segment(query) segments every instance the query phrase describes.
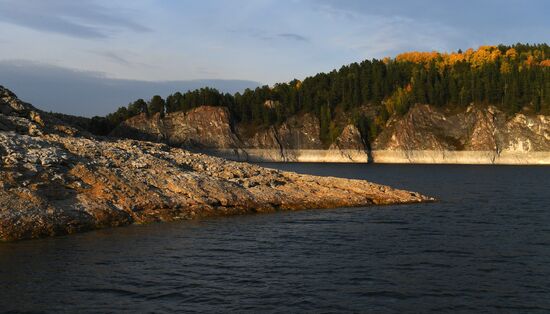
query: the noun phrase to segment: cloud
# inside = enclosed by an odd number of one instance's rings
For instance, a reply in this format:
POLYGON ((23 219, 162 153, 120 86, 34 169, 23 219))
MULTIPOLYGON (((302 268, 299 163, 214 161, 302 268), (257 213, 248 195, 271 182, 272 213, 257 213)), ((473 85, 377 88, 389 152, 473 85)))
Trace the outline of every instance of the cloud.
POLYGON ((454 37, 452 43, 453 47, 468 45, 524 42, 528 41, 539 42, 547 39, 547 30, 550 25, 550 19, 547 18, 550 2, 545 0, 515 0, 503 2, 498 0, 464 0, 458 3, 454 2, 435 0, 419 0, 415 1, 401 0, 392 1, 382 0, 304 0, 317 9, 335 14, 344 14, 366 20, 370 17, 399 18, 408 21, 407 26, 414 26, 408 30, 410 34, 425 32, 433 38, 435 34, 440 37, 440 41, 450 41, 445 39, 448 31, 452 30, 454 36, 460 35, 460 38, 454 37), (425 27, 430 25, 432 29, 425 27))
POLYGON ((244 34, 252 38, 264 41, 284 40, 288 40, 305 42, 309 42, 311 40, 307 37, 296 33, 287 32, 283 33, 275 33, 268 31, 256 28, 247 28, 243 29, 228 30, 232 34, 244 34))
POLYGON ((293 40, 298 41, 302 41, 306 42, 310 40, 306 37, 298 34, 292 33, 282 33, 277 35, 277 36, 281 38, 293 40))
POLYGON ((20 60, 12 61, 0 61, 0 84, 13 91, 23 100, 31 103, 42 110, 85 116, 104 115, 113 111, 117 108, 139 98, 147 99, 156 94, 166 96, 177 91, 183 92, 207 86, 215 88, 223 92, 234 93, 249 88, 253 88, 262 85, 258 82, 242 80, 198 80, 176 81, 147 81, 116 79, 106 77, 102 72, 79 71, 67 68, 20 60))
POLYGON ((91 53, 95 54, 96 55, 101 56, 113 62, 123 65, 128 66, 134 64, 125 58, 114 52, 110 51, 92 51, 91 53))
POLYGON ((404 10, 390 10, 397 4, 387 4, 376 0, 366 3, 361 1, 343 0, 339 2, 328 0, 320 0, 316 2, 310 2, 315 11, 325 18, 326 24, 338 25, 338 32, 326 37, 325 41, 330 41, 332 45, 356 52, 359 56, 369 58, 381 58, 395 55, 404 51, 413 50, 454 50, 457 45, 465 46, 468 39, 460 28, 441 22, 437 19, 426 19, 409 17, 404 10))
POLYGON ((151 29, 136 22, 124 15, 128 13, 121 9, 111 8, 102 5, 92 0, 81 0, 77 1, 67 0, 51 0, 47 1, 37 0, 4 0, 0 2, 0 21, 32 29, 37 31, 61 34, 73 37, 89 39, 92 38, 105 38, 110 37, 114 33, 122 31, 143 32, 151 31, 151 29))

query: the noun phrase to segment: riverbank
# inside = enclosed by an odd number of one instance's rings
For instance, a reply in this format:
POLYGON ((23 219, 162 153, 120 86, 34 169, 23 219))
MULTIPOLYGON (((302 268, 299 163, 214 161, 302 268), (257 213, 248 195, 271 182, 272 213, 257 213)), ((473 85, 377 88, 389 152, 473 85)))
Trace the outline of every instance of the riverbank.
POLYGON ((206 150, 199 150, 203 153, 236 161, 261 162, 316 162, 339 163, 365 163, 369 162, 376 163, 403 164, 461 164, 484 165, 550 165, 550 152, 518 152, 506 151, 498 153, 494 151, 455 151, 433 150, 376 150, 372 151, 354 150, 286 150, 264 149, 210 149, 206 150))

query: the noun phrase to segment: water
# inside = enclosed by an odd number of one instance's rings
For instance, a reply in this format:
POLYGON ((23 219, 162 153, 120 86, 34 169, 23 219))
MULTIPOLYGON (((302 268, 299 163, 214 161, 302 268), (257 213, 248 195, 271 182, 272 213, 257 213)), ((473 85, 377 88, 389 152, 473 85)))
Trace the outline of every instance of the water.
POLYGON ((441 202, 430 204, 308 211, 209 219, 104 230, 64 237, 0 244, 0 311, 69 312, 267 312, 433 312, 550 312, 550 167, 514 167, 308 164, 269 164, 268 166, 307 173, 367 179, 436 196, 441 202))

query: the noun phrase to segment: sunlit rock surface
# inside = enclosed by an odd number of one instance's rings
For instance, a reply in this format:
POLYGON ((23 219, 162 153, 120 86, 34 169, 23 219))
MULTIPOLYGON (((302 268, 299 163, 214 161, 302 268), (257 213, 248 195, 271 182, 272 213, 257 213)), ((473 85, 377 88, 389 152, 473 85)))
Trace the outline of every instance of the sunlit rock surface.
MULTIPOLYGON (((119 140, 94 137, 19 100, 10 92, 0 86, 0 240, 16 240, 66 234, 101 228, 132 224, 223 215, 234 215, 273 211, 424 202, 433 200, 417 193, 399 190, 365 181, 326 177, 319 177, 279 171, 195 153, 163 144, 134 140, 119 140)), ((223 140, 231 141, 231 136, 223 140)))
POLYGON ((394 116, 389 119, 382 133, 368 145, 364 142, 358 129, 352 124, 345 124, 341 132, 330 147, 324 146, 320 138, 319 120, 313 114, 299 114, 278 125, 267 127, 247 127, 233 124, 227 108, 205 106, 196 108, 186 113, 180 112, 168 114, 163 120, 158 114, 148 119, 144 114, 130 118, 113 131, 112 136, 158 141, 236 160, 257 161, 336 162, 418 163, 513 164, 550 164, 550 117, 541 115, 528 116, 520 113, 510 116, 491 106, 472 106, 455 112, 427 105, 415 105, 403 116, 394 116))

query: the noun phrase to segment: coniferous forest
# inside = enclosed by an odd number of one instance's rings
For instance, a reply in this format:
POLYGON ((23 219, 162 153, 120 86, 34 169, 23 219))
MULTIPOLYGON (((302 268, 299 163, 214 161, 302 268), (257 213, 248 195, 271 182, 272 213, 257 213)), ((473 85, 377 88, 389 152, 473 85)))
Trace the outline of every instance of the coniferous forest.
POLYGON ((157 95, 148 101, 140 99, 104 117, 93 117, 91 129, 98 134, 105 134, 124 120, 142 113, 149 115, 185 111, 204 105, 228 107, 236 123, 262 125, 271 125, 283 122, 286 118, 299 113, 313 113, 319 117, 322 138, 329 142, 333 117, 337 111, 354 112, 360 107, 369 106, 376 109, 377 115, 371 119, 357 114, 355 120, 362 133, 374 137, 392 114, 404 115, 413 104, 428 104, 440 107, 466 108, 470 103, 493 105, 510 114, 521 111, 550 114, 550 47, 546 44, 517 44, 512 46, 487 46, 450 53, 428 52, 407 52, 391 58, 369 60, 344 66, 329 73, 322 73, 304 79, 246 90, 242 93, 225 94, 207 87, 183 93, 177 92, 164 98, 157 95))

